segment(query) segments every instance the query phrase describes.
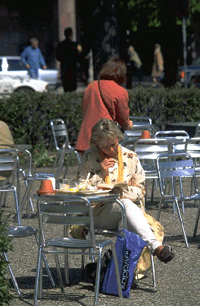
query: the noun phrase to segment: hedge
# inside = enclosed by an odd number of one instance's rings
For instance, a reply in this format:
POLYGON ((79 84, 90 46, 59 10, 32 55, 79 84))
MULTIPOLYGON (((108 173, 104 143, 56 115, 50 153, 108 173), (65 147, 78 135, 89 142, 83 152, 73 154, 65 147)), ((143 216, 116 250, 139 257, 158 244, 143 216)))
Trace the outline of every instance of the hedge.
MULTIPOLYGON (((50 129, 50 120, 54 118, 62 118, 66 123, 69 135, 70 142, 74 144, 77 138, 78 132, 80 127, 82 115, 82 109, 81 107, 83 92, 58 94, 51 92, 49 93, 17 93, 12 95, 8 98, 1 99, 0 118, 10 126, 12 132, 16 143, 24 143, 31 144, 35 147, 44 147, 48 148, 49 143, 52 138, 52 133, 50 129)), ((129 102, 130 114, 150 117, 159 129, 164 129, 168 122, 189 121, 200 121, 200 91, 196 88, 176 88, 169 89, 137 86, 134 90, 128 90, 130 100, 129 102)))

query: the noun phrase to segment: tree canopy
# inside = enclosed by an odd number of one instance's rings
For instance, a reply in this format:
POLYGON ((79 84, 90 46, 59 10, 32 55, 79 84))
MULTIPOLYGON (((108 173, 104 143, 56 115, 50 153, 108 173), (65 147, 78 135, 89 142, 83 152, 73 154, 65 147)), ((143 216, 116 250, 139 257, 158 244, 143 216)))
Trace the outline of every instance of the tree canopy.
MULTIPOLYGON (((148 0, 150 1, 142 0, 122 0, 118 2, 118 8, 120 11, 124 9, 125 13, 127 26, 131 31, 136 32, 139 30, 140 26, 145 27, 151 28, 152 27, 156 28, 161 26, 161 12, 162 0, 148 0)), ((176 24, 179 25, 182 23, 182 18, 181 13, 188 8, 188 25, 192 24, 190 21, 194 13, 195 14, 200 14, 200 4, 199 0, 174 0, 174 5, 176 13, 176 24)))

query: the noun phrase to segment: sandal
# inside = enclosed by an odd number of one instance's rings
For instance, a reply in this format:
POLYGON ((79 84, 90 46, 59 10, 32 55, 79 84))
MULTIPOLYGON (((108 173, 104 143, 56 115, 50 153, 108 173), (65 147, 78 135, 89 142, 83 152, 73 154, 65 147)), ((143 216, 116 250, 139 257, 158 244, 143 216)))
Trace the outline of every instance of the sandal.
POLYGON ((175 256, 176 255, 172 252, 172 248, 169 246, 164 246, 161 250, 157 255, 158 259, 163 262, 166 263, 167 263, 172 260, 175 256))

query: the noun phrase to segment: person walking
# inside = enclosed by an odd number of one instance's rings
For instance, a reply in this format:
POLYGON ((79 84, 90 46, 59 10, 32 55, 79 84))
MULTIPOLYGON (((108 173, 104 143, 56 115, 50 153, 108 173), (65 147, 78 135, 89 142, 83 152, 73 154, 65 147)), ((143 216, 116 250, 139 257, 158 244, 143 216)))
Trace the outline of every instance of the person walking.
POLYGON ((164 63, 163 56, 161 50, 161 46, 159 44, 155 44, 154 55, 154 60, 151 75, 153 79, 153 86, 156 86, 157 81, 162 75, 164 71, 164 63))
POLYGON ((141 84, 143 78, 142 77, 142 63, 140 58, 138 54, 135 50, 133 46, 131 44, 128 49, 129 62, 128 63, 129 67, 128 68, 129 73, 127 75, 127 88, 130 89, 132 88, 132 77, 134 73, 136 75, 138 79, 139 85, 141 84))
POLYGON ((69 27, 65 29, 64 34, 66 39, 58 44, 58 45, 56 49, 56 58, 61 64, 61 75, 62 85, 64 89, 64 92, 68 92, 75 91, 77 88, 77 62, 79 58, 79 53, 81 53, 82 49, 82 47, 75 42, 72 41, 73 36, 73 32, 71 27, 69 27))
POLYGON ((38 70, 40 67, 44 69, 48 68, 47 67, 43 56, 38 46, 39 44, 39 42, 37 38, 31 38, 30 43, 32 44, 26 48, 25 49, 21 54, 21 57, 22 61, 26 66, 28 70, 28 72, 31 78, 36 79, 39 77, 38 70))
POLYGON ((76 150, 82 153, 87 150, 90 146, 90 140, 92 128, 100 118, 108 118, 121 125, 123 129, 130 129, 134 126, 132 122, 129 118, 130 111, 128 106, 129 98, 127 90, 121 86, 124 83, 127 71, 126 65, 121 59, 117 58, 111 58, 105 65, 102 69, 100 73, 100 81, 96 80, 89 84, 84 94, 82 105, 82 109, 83 113, 82 118, 82 122, 76 144, 76 150))

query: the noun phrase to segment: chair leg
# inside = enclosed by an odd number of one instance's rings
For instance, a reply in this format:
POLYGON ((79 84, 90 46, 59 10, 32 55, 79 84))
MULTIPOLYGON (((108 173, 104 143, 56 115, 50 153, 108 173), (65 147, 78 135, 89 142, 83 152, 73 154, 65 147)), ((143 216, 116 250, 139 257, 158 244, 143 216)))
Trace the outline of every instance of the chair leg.
POLYGON ((151 197, 151 205, 153 202, 154 197, 154 193, 155 181, 156 179, 153 179, 152 184, 151 197))
MULTIPOLYGON (((29 204, 30 206, 32 211, 34 211, 34 208, 33 203, 31 197, 29 197, 29 202, 27 202, 27 215, 29 215, 29 204)), ((22 174, 23 176, 26 189, 28 188, 28 181, 26 180, 25 179, 26 174, 24 170, 23 169, 22 174)))
POLYGON ((67 284, 71 283, 69 281, 69 265, 68 254, 64 254, 64 264, 65 274, 65 278, 66 284, 67 284))
POLYGON ((40 300, 42 296, 42 263, 41 259, 42 255, 42 249, 43 248, 39 247, 38 256, 37 267, 36 274, 35 285, 34 302, 34 306, 37 306, 37 301, 38 297, 40 300))
POLYGON ((97 265, 96 272, 95 287, 94 305, 95 306, 97 306, 98 302, 99 289, 100 283, 100 276, 101 262, 102 252, 102 248, 100 248, 99 251, 97 265))
POLYGON ((122 293, 121 282, 119 273, 119 269, 117 257, 115 247, 115 246, 112 242, 111 246, 113 258, 115 266, 116 277, 118 289, 118 294, 120 298, 123 298, 122 293))
POLYGON ((178 206, 178 202, 175 198, 175 203, 177 210, 181 226, 185 242, 187 249, 189 246, 187 238, 184 227, 182 217, 180 211, 179 204, 178 206))
POLYGON ((57 180, 60 176, 63 170, 64 158, 65 153, 65 149, 63 148, 64 149, 60 149, 59 153, 58 166, 58 167, 56 175, 57 180))
POLYGON ((78 152, 76 150, 75 152, 76 156, 79 163, 80 165, 81 161, 81 160, 78 152))
MULTIPOLYGON (((61 291, 64 295, 64 287, 61 273, 59 261, 58 254, 55 253, 55 260, 57 272, 58 276, 59 284, 61 288, 61 291)), ((54 248, 53 248, 55 252, 56 250, 55 246, 54 248)))
POLYGON ((193 235, 193 239, 194 238, 196 237, 196 233, 197 231, 198 225, 200 214, 200 202, 199 205, 197 214, 195 224, 193 235))
POLYGON ((51 173, 54 173, 54 169, 55 170, 58 159, 59 155, 59 151, 56 152, 56 157, 52 168, 51 173))
POLYGON ((18 284, 16 280, 13 272, 11 268, 11 266, 8 259, 7 254, 4 252, 3 252, 5 259, 6 260, 8 264, 8 268, 11 276, 12 281, 14 286, 17 291, 18 295, 21 295, 20 288, 19 290, 18 284))
POLYGON ((155 271, 154 258, 152 253, 150 253, 150 257, 151 263, 152 273, 153 287, 156 287, 156 282, 155 271))
POLYGON ((159 203, 158 211, 156 220, 159 221, 161 212, 162 204, 162 197, 159 203))
MULTIPOLYGON (((44 262, 47 272, 48 275, 51 283, 53 287, 55 287, 55 283, 53 278, 49 267, 47 262, 46 257, 44 253, 42 253, 43 262, 44 262)), ((36 233, 35 236, 35 237, 37 245, 39 246, 39 239, 36 233)))
POLYGON ((1 198, 1 202, 0 206, 5 207, 6 205, 6 199, 7 193, 6 192, 2 192, 1 198))
POLYGON ((17 222, 20 227, 21 223, 21 207, 19 206, 18 195, 16 187, 14 185, 14 191, 13 189, 15 201, 16 210, 17 222))
POLYGON ((27 187, 21 202, 21 211, 22 211, 25 204, 25 203, 29 197, 32 186, 33 186, 34 180, 30 180, 28 184, 28 187, 27 187))
POLYGON ((71 161, 72 155, 72 153, 68 153, 70 154, 70 157, 68 159, 67 164, 65 168, 65 171, 63 177, 64 179, 66 177, 69 166, 71 161))

